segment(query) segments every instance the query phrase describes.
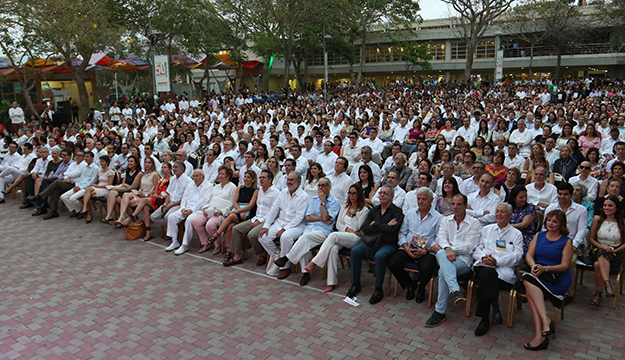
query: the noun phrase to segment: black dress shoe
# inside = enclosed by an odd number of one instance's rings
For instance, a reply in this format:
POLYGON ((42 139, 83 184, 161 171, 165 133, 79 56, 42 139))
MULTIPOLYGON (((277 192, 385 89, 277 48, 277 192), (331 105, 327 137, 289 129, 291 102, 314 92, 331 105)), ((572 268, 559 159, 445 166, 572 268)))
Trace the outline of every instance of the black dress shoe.
POLYGON ((476 337, 477 336, 481 336, 485 335, 488 331, 490 327, 490 326, 489 322, 487 318, 482 318, 482 319, 478 325, 474 333, 476 337))
POLYGON ((351 286, 347 293, 347 297, 352 298, 354 298, 361 290, 361 288, 360 283, 356 283, 351 286))
POLYGON ((6 203, 6 200, 4 199, 0 199, 0 204, 6 203))
POLYGON ((420 304, 421 303, 425 301, 425 291, 417 291, 416 298, 416 303, 420 304))
POLYGON ((41 198, 39 195, 33 195, 25 198, 26 201, 31 202, 36 202, 42 199, 41 198))
POLYGON ((415 288, 412 286, 408 286, 406 289, 406 294, 405 299, 407 300, 411 300, 415 298, 415 288))
POLYGON ((499 325, 503 324, 503 319, 500 313, 494 313, 491 322, 492 325, 499 325))
POLYGON ((31 215, 33 216, 37 216, 47 214, 47 209, 45 208, 39 208, 31 215))
POLYGON ((373 294, 369 300, 369 303, 372 304, 376 304, 380 302, 384 297, 384 293, 382 289, 380 288, 376 288, 373 294))
POLYGON ((300 281, 300 286, 306 286, 309 282, 311 278, 310 273, 304 273, 300 281))
POLYGON ((285 266, 288 261, 288 258, 286 256, 278 258, 274 262, 274 264, 281 268, 285 266))
POLYGON ((59 216, 59 215, 56 211, 52 211, 44 217, 43 220, 47 220, 60 217, 59 216))
POLYGON ((32 203, 28 202, 26 203, 24 203, 21 207, 20 205, 20 209, 25 209, 34 207, 34 205, 32 203))

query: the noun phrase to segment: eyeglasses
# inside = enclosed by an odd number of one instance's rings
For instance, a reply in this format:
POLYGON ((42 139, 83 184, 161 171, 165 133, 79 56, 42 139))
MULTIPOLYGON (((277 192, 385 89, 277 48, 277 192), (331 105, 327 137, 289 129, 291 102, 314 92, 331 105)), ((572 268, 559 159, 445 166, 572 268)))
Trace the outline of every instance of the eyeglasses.
POLYGON ((389 192, 381 191, 380 190, 379 195, 385 195, 390 196, 391 194, 389 192))
POLYGON ((592 168, 588 166, 580 166, 579 165, 580 169, 585 170, 589 170, 592 168))
POLYGON ((356 196, 359 194, 356 192, 350 192, 347 194, 351 196, 352 195, 356 196))

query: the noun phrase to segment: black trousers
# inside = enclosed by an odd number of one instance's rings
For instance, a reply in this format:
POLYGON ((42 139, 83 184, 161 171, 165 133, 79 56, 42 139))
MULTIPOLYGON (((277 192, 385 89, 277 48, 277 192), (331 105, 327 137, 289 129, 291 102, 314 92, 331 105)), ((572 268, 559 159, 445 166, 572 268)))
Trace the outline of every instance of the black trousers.
POLYGON ((478 301, 478 310, 482 315, 484 317, 488 318, 489 312, 492 304, 494 312, 499 313, 498 299, 500 291, 512 289, 513 285, 502 280, 498 277, 498 274, 495 268, 478 266, 474 267, 475 277, 475 283, 480 287, 477 295, 478 301))
POLYGON ((436 257, 429 253, 416 259, 412 259, 401 247, 387 260, 387 266, 396 278, 403 289, 409 286, 416 286, 415 282, 404 269, 406 263, 412 262, 417 263, 419 271, 419 282, 418 291, 423 292, 430 280, 437 265, 436 257))

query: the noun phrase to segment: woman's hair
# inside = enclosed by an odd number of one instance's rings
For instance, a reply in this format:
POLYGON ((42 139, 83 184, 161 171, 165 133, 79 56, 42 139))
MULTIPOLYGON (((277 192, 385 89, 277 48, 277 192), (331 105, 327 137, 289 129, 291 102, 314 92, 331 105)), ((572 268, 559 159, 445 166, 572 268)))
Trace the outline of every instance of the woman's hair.
MULTIPOLYGON (((513 209, 517 207, 516 204, 516 199, 519 194, 523 192, 527 193, 527 189, 522 185, 517 185, 512 188, 512 189, 509 196, 508 203, 509 204, 513 207, 513 209)), ((521 208, 521 209, 525 209, 528 205, 527 200, 526 202, 521 208)), ((514 169, 518 171, 518 169, 514 168, 512 169, 514 169)))
POLYGON ((306 180, 307 183, 311 183, 314 179, 312 174, 311 172, 311 168, 314 166, 318 168, 319 170, 319 179, 320 179, 326 176, 321 165, 319 163, 313 162, 308 169, 307 173, 306 180))
POLYGON ((598 163, 600 160, 600 152, 598 148, 594 147, 588 149, 586 156, 587 160, 589 158, 589 154, 593 152, 596 153, 596 159, 598 163))
POLYGON ((494 152, 495 146, 491 143, 490 142, 485 144, 484 144, 483 148, 483 152, 487 147, 491 149, 491 157, 494 152))
POLYGON ((442 160, 443 153, 444 154, 450 155, 449 156, 449 162, 453 161, 453 153, 449 150, 444 150, 440 153, 441 157, 440 155, 440 160, 442 160))
MULTIPOLYGON (((262 157, 263 160, 266 161, 268 160, 268 151, 267 146, 263 143, 261 142, 259 145, 260 148, 261 146, 264 150, 264 153, 262 157)), ((258 156, 258 152, 256 155, 258 156)))
MULTIPOLYGON (((617 196, 611 195, 604 200, 604 205, 606 201, 610 201, 614 202, 616 211, 615 213, 615 217, 619 230, 622 240, 625 240, 625 222, 623 218, 623 212, 620 205, 620 201, 617 196)), ((607 216, 604 211, 601 211, 600 217, 597 223, 597 231, 599 230, 602 224, 607 218, 607 216)))
POLYGON ((457 182, 455 178, 453 177, 446 179, 443 181, 442 188, 442 195, 443 197, 447 197, 446 191, 444 190, 444 186, 446 182, 447 182, 451 183, 453 188, 452 191, 451 197, 455 196, 455 195, 460 193, 459 187, 457 182))
MULTIPOLYGON (((135 170, 140 170, 140 161, 138 157, 133 155, 129 156, 128 160, 133 159, 135 163, 135 170)), ((129 173, 130 169, 130 166, 128 166, 126 170, 126 173, 129 173)))
POLYGON ((144 171, 145 169, 145 165, 148 161, 152 164, 152 168, 150 172, 155 172, 156 170, 156 165, 154 159, 150 156, 149 156, 145 158, 144 163, 144 171))
MULTIPOLYGON (((251 176, 253 180, 252 184, 252 188, 256 189, 258 180, 256 172, 252 170, 247 170, 245 173, 245 175, 250 175, 250 178, 251 176)), ((242 180, 239 182, 243 184, 240 186, 245 186, 243 181, 242 180)))
POLYGON ((496 157, 500 156, 501 158, 502 166, 505 160, 505 155, 503 151, 501 150, 496 150, 493 154, 493 162, 496 157))
POLYGON ((109 156, 107 155, 103 155, 99 157, 99 160, 104 160, 106 162, 107 166, 110 165, 110 161, 111 161, 109 156))
POLYGON ((521 178, 521 174, 520 169, 512 167, 514 168, 509 168, 507 172, 509 173, 510 172, 514 173, 516 175, 516 179, 519 180, 521 178))
POLYGON ((466 156, 468 153, 471 157, 472 159, 472 162, 475 162, 477 158, 477 157, 473 151, 465 151, 463 155, 463 160, 465 155, 466 156))
POLYGON ((360 179, 360 171, 364 169, 367 173, 367 186, 362 188, 365 193, 365 196, 367 196, 371 193, 371 189, 375 186, 373 172, 370 166, 365 164, 366 165, 361 165, 358 170, 358 179, 359 179, 358 183, 362 186, 362 179, 360 179))
POLYGON ((275 157, 280 161, 284 161, 286 158, 284 154, 284 150, 281 146, 277 146, 274 151, 274 158, 275 157), (281 156, 277 156, 275 153, 275 150, 279 150, 278 149, 280 150, 282 154, 281 156))
POLYGON ((163 162, 161 165, 161 170, 163 166, 166 166, 170 171, 171 173, 172 168, 172 164, 168 162, 163 162))
MULTIPOLYGON (((361 184, 358 182, 351 185, 348 191, 354 189, 358 192, 357 199, 357 210, 359 211, 361 210, 366 206, 365 199, 364 191, 361 184)), ((347 201, 345 203, 345 207, 348 208, 351 206, 351 202, 348 195, 347 201)))
POLYGON ((621 169, 625 171, 625 163, 624 163, 620 161, 615 161, 614 163, 609 170, 612 172, 614 172, 613 170, 615 166, 617 166, 621 167, 621 169))
POLYGON ((559 232, 563 235, 568 235, 569 231, 567 227, 567 221, 566 214, 561 210, 557 210, 557 209, 551 211, 545 215, 545 223, 549 218, 554 217, 557 219, 560 224, 559 232))
MULTIPOLYGON (((206 146, 209 146, 211 143, 207 135, 205 134, 203 134, 200 138, 205 140, 206 142, 206 146)), ((201 144, 201 139, 200 141, 200 146, 201 144)))
MULTIPOLYGON (((233 174, 233 170, 229 167, 225 165, 223 165, 218 168, 218 172, 222 170, 224 170, 226 174, 227 175, 229 180, 232 178, 233 174)), ((232 161, 234 161, 233 159, 232 161)))
POLYGON ((428 172, 431 172, 432 166, 432 162, 428 159, 427 158, 421 159, 419 160, 417 157, 417 161, 418 161, 416 165, 417 169, 418 167, 421 163, 425 161, 427 164, 428 168, 428 172))

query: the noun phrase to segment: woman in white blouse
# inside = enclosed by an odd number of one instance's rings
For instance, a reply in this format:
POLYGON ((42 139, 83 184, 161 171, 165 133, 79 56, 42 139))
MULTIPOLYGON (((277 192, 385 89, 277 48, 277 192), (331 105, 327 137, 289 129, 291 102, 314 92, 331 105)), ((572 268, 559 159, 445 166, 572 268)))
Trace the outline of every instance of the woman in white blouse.
POLYGON ((237 187, 230 181, 234 171, 228 166, 222 165, 218 171, 219 184, 213 187, 211 200, 202 209, 200 214, 193 219, 192 224, 199 236, 201 245, 200 252, 206 251, 211 245, 215 244, 213 255, 221 254, 222 235, 217 233, 219 226, 224 219, 224 215, 232 209, 233 203, 232 201, 237 187), (208 236, 211 236, 209 240, 208 236))
POLYGON ((318 163, 315 162, 310 165, 304 186, 304 190, 308 195, 310 199, 318 195, 318 180, 326 176, 323 171, 322 166, 318 163))
POLYGON ((329 292, 335 289, 338 283, 337 276, 338 268, 339 250, 344 247, 350 249, 359 244, 361 235, 360 230, 367 218, 370 209, 365 204, 365 199, 362 187, 359 183, 354 183, 349 189, 347 202, 342 205, 337 219, 336 226, 337 232, 332 232, 323 243, 318 253, 305 268, 311 274, 316 266, 322 267, 327 265, 327 285, 324 291, 329 292))

